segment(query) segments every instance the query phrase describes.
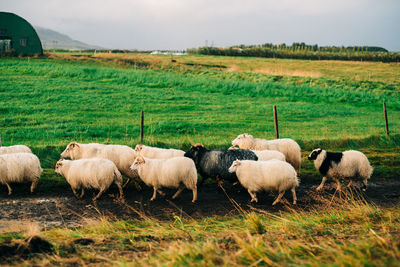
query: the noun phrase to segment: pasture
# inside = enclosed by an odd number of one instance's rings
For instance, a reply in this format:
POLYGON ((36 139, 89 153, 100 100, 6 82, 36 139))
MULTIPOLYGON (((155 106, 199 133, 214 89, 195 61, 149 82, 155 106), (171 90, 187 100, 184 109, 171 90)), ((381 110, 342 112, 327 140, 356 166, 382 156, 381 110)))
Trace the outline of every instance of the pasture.
POLYGON ((52 53, 43 58, 0 58, 0 134, 3 145, 24 144, 29 146, 40 159, 44 171, 34 195, 28 195, 28 185, 16 185, 12 196, 7 196, 5 186, 0 186, 0 243, 25 244, 30 236, 39 235, 55 246, 50 254, 23 254, 5 258, 6 263, 17 264, 191 265, 396 265, 400 260, 399 228, 400 224, 400 179, 400 63, 288 60, 202 56, 159 56, 143 54, 62 54, 52 53), (227 148, 238 134, 248 132, 256 137, 274 139, 272 105, 277 105, 280 137, 294 138, 302 147, 303 157, 297 206, 289 205, 290 195, 286 194, 286 203, 271 208, 273 197, 266 194, 260 195, 260 203, 250 205, 248 193, 240 188, 224 184, 226 191, 219 189, 215 182, 209 181, 199 193, 197 204, 190 204, 190 192, 186 191, 174 201, 169 200, 173 191, 167 191, 167 198, 150 202, 151 188, 137 192, 131 184, 125 191, 126 203, 117 203, 109 196, 118 193, 114 187, 95 204, 88 198, 76 200, 64 178, 54 175, 54 166, 61 152, 70 141, 134 145, 139 144, 140 110, 145 112, 144 144, 186 150, 194 143, 202 143, 211 148, 227 148), (366 154, 375 170, 365 195, 353 187, 340 199, 331 184, 322 194, 314 191, 321 178, 305 156, 316 146, 333 151, 356 149, 366 154), (385 135, 382 106, 384 100, 388 105, 390 137, 385 135), (85 237, 94 242, 86 246, 80 243, 85 237))

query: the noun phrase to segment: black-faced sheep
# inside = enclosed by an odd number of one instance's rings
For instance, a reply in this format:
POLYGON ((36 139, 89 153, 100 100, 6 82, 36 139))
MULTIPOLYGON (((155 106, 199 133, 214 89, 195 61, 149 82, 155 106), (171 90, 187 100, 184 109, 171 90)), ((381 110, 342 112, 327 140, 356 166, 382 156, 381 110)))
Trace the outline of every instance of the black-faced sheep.
POLYGON ((282 152, 285 156, 286 161, 292 165, 296 170, 298 174, 300 174, 301 160, 301 149, 299 145, 292 139, 286 138, 282 139, 268 140, 263 139, 255 138, 251 135, 244 133, 245 134, 240 134, 237 138, 232 141, 232 146, 238 145, 240 149, 261 150, 276 150, 282 152))
POLYGON ((93 202, 101 196, 103 192, 107 190, 112 183, 116 184, 119 190, 120 198, 123 199, 122 185, 122 176, 113 162, 109 160, 101 158, 89 158, 91 159, 69 160, 59 160, 56 164, 55 172, 65 177, 65 178, 70 185, 74 194, 78 199, 83 197, 85 188, 91 188, 98 189, 99 193, 93 198, 93 202), (80 195, 75 191, 81 189, 81 193, 80 195))
POLYGON ((252 151, 248 150, 241 149, 229 150, 210 150, 206 148, 201 144, 195 144, 183 156, 193 159, 196 166, 197 170, 202 177, 203 178, 200 185, 203 183, 206 178, 211 178, 216 179, 219 184, 221 179, 226 180, 232 182, 236 182, 237 180, 236 174, 228 172, 228 170, 234 160, 258 160, 258 157, 252 151))
POLYGON ((0 155, 0 183, 6 185, 8 189, 8 195, 11 195, 12 190, 9 184, 10 183, 32 182, 30 189, 31 193, 33 193, 42 172, 43 171, 40 165, 40 162, 37 156, 31 153, 13 153, 11 154, 6 154, 0 155))
POLYGON ((312 151, 308 157, 309 160, 314 161, 314 166, 323 176, 321 184, 317 187, 317 191, 321 190, 328 178, 335 180, 337 184, 337 190, 341 190, 341 186, 339 180, 339 178, 350 180, 348 187, 352 184, 353 180, 360 177, 363 182, 362 188, 365 192, 367 185, 367 180, 371 177, 373 170, 366 156, 361 152, 353 150, 346 151, 338 153, 328 152, 319 148, 312 151))
POLYGON ((146 185, 153 187, 154 191, 151 201, 155 200, 157 191, 163 195, 162 191, 159 189, 163 187, 172 188, 178 188, 178 190, 171 199, 174 199, 182 192, 185 187, 193 191, 193 196, 192 203, 194 203, 197 199, 197 174, 194 162, 190 159, 183 157, 176 157, 168 159, 151 159, 138 156, 131 166, 131 169, 138 171, 140 177, 146 185))
POLYGON ((292 165, 286 162, 274 159, 273 160, 263 161, 239 160, 234 161, 228 171, 236 174, 241 185, 247 189, 251 197, 251 202, 259 202, 256 196, 256 192, 265 191, 276 191, 280 194, 278 196, 272 205, 274 205, 280 201, 286 190, 291 190, 293 197, 293 204, 296 204, 297 200, 295 189, 299 184, 296 172, 292 165))
POLYGON ((76 142, 71 142, 61 154, 61 158, 75 160, 79 159, 92 158, 102 158, 110 160, 115 164, 120 172, 129 178, 128 179, 123 187, 127 186, 131 179, 133 180, 137 189, 140 190, 140 186, 138 182, 139 178, 137 172, 133 172, 130 168, 131 165, 136 158, 137 154, 133 149, 127 146, 123 145, 107 145, 95 143, 84 144, 80 144, 76 142))
POLYGON ((143 144, 139 144, 135 147, 135 151, 144 157, 149 158, 155 158, 164 159, 176 157, 183 157, 183 156, 185 152, 181 150, 175 149, 169 148, 171 149, 166 149, 148 146, 142 145, 143 144))

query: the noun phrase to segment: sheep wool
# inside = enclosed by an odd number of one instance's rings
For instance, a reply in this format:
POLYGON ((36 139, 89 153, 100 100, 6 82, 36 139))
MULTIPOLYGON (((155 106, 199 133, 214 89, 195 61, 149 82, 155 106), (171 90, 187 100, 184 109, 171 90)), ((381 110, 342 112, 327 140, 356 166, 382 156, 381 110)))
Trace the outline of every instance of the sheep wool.
POLYGON ((174 188, 178 188, 178 190, 171 199, 174 199, 182 192, 185 187, 193 191, 193 196, 192 203, 194 203, 197 199, 197 174, 194 162, 191 159, 183 157, 176 157, 168 159, 151 159, 138 156, 131 166, 132 170, 137 170, 140 177, 146 185, 153 187, 154 191, 151 201, 156 200, 156 193, 158 192, 163 195, 162 191, 160 191, 160 187, 174 188))
POLYGON ((235 172, 241 185, 247 189, 251 197, 251 202, 258 202, 256 195, 257 192, 264 191, 277 191, 279 194, 273 204, 274 205, 279 202, 285 191, 290 189, 292 191, 293 199, 293 204, 296 204, 297 200, 295 189, 299 184, 299 181, 295 169, 289 163, 274 159, 272 160, 264 161, 260 161, 238 160, 234 161, 229 169, 229 172, 235 172))
POLYGON ((292 165, 296 170, 298 174, 300 174, 301 162, 301 149, 297 142, 292 139, 287 138, 271 140, 267 140, 258 138, 254 138, 251 134, 243 133, 245 134, 240 134, 237 138, 232 141, 232 145, 234 146, 238 145, 240 149, 263 150, 275 150, 279 151, 284 154, 286 161, 292 165))
POLYGON ((30 189, 32 194, 35 189, 42 172, 43 171, 40 165, 40 162, 37 156, 31 153, 13 153, 11 154, 6 154, 0 155, 0 183, 6 185, 8 189, 8 195, 11 195, 12 190, 9 183, 13 183, 32 182, 30 189))
POLYGON ((166 149, 148 146, 147 146, 140 144, 135 147, 135 151, 141 155, 142 156, 148 158, 155 158, 164 159, 176 157, 183 157, 185 152, 181 150, 175 149, 169 148, 171 149, 166 149))
POLYGON ((371 177, 373 170, 366 156, 362 152, 353 150, 336 153, 326 151, 320 148, 312 150, 308 157, 309 160, 314 161, 314 166, 323 176, 322 183, 317 187, 317 191, 321 190, 327 179, 333 179, 337 184, 337 190, 341 190, 341 186, 338 178, 350 180, 349 187, 356 178, 361 178, 363 183, 363 190, 366 190, 367 184, 367 180, 371 177))
POLYGON ((3 154, 21 153, 32 153, 31 149, 27 146, 23 145, 16 145, 12 146, 1 146, 0 149, 0 155, 3 154))
POLYGON ((65 177, 68 183, 69 183, 74 194, 78 199, 83 197, 85 188, 91 188, 98 189, 99 193, 94 197, 93 201, 99 198, 103 192, 107 190, 112 183, 116 184, 119 190, 120 198, 123 199, 122 184, 122 176, 113 162, 109 160, 101 158, 89 158, 91 159, 69 160, 59 160, 56 164, 55 172, 65 177), (76 191, 80 189, 82 190, 79 196, 76 191))
POLYGON ((112 161, 117 167, 120 172, 124 175, 128 177, 128 179, 123 187, 126 187, 131 180, 135 183, 135 187, 140 191, 140 186, 138 182, 139 178, 137 172, 133 172, 130 168, 131 165, 136 158, 137 154, 133 149, 127 146, 123 145, 107 145, 95 143, 82 144, 75 142, 71 142, 61 154, 61 158, 67 159, 78 160, 76 159, 94 158, 94 157, 107 159, 112 161))

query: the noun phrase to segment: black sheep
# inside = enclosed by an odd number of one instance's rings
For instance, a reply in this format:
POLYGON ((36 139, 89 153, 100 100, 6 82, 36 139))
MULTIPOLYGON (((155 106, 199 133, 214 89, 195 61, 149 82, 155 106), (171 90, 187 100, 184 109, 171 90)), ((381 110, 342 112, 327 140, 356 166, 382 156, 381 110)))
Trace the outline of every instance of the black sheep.
POLYGON ((257 161, 258 159, 255 153, 251 151, 246 149, 224 150, 210 150, 206 148, 201 144, 195 144, 183 155, 186 157, 191 158, 194 162, 199 173, 203 178, 200 184, 201 185, 204 181, 208 177, 216 179, 219 184, 221 179, 229 181, 233 183, 237 181, 237 177, 235 173, 229 173, 228 170, 229 168, 235 160, 253 160, 257 161))

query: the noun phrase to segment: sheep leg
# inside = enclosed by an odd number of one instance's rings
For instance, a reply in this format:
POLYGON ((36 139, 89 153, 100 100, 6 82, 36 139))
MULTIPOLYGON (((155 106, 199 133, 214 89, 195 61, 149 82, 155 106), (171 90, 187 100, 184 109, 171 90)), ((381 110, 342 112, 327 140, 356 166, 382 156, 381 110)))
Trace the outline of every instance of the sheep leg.
POLYGON ((75 189, 76 188, 73 188, 71 187, 72 190, 74 195, 77 197, 75 198, 79 198, 79 197, 75 189))
POLYGON ((336 190, 340 192, 341 192, 341 185, 338 179, 336 178, 334 178, 334 182, 335 181, 337 185, 336 190))
POLYGON ((172 199, 174 199, 180 195, 181 193, 185 188, 186 187, 182 184, 181 183, 177 191, 173 196, 172 199))
POLYGON ((104 189, 100 189, 99 193, 93 198, 93 202, 94 202, 102 195, 105 190, 104 189))
POLYGON ((253 193, 249 188, 248 191, 249 195, 250 193, 251 198, 251 202, 258 202, 258 200, 256 196, 256 193, 253 193))
POLYGON ((140 185, 138 180, 134 179, 133 178, 134 185, 137 191, 141 191, 142 189, 140 185))
POLYGON ((353 180, 350 180, 349 184, 347 186, 348 189, 352 184, 353 182, 353 180))
POLYGON ((297 202, 297 198, 295 190, 295 187, 294 187, 290 190, 292 191, 293 199, 293 204, 296 204, 297 202))
POLYGON ((131 178, 128 178, 124 185, 123 184, 123 188, 126 188, 131 180, 131 178))
POLYGON ((192 203, 195 203, 197 200, 197 186, 195 186, 192 191, 193 192, 193 196, 192 203))
POLYGON ((365 191, 366 191, 367 187, 367 179, 364 179, 363 181, 362 190, 365 191))
POLYGON ((38 181, 38 179, 37 179, 33 181, 30 188, 30 192, 33 193, 37 185, 38 181))
POLYGON ((79 198, 83 198, 85 192, 83 186, 81 189, 81 193, 79 197, 79 198))
POLYGON ((157 189, 156 187, 153 187, 154 190, 152 198, 151 197, 150 201, 154 201, 156 199, 157 189))
POLYGON ((280 201, 283 196, 285 192, 285 191, 281 192, 280 192, 278 196, 275 201, 274 201, 272 205, 275 205, 276 204, 280 201))
POLYGON ((11 195, 12 194, 12 190, 9 184, 7 183, 4 184, 7 186, 8 190, 8 195, 11 195))
POLYGON ((321 184, 315 189, 318 191, 320 191, 323 187, 326 181, 327 181, 327 177, 324 176, 322 179, 321 184))
POLYGON ((115 183, 117 186, 119 190, 119 198, 122 199, 124 198, 123 194, 123 190, 121 184, 122 183, 116 182, 115 183))
POLYGON ((163 197, 167 196, 166 195, 164 192, 159 189, 157 189, 157 192, 163 197))
POLYGON ((217 174, 216 179, 217 182, 219 187, 222 187, 222 181, 217 174))

